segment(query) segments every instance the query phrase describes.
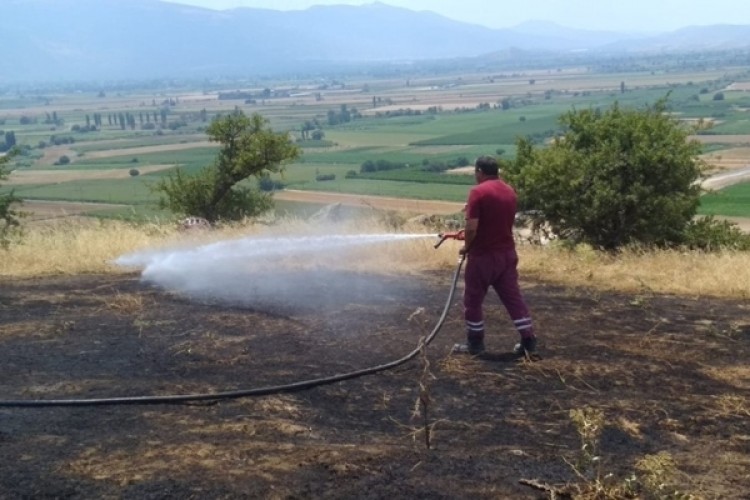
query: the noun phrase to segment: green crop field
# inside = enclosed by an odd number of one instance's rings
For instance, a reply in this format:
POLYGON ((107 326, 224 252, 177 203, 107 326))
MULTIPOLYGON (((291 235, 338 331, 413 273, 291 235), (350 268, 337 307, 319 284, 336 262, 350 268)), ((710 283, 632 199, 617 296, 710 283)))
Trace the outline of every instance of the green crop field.
POLYGON ((213 162, 216 156, 219 147, 210 147, 206 148, 195 148, 182 150, 140 154, 134 154, 126 149, 122 151, 121 155, 98 159, 88 159, 84 156, 65 168, 85 170, 115 168, 136 168, 140 166, 157 165, 176 165, 182 167, 187 171, 194 171, 213 162))
POLYGON ((750 217, 750 182, 731 186, 714 193, 709 193, 702 196, 699 213, 706 215, 719 215, 739 217, 750 217))
POLYGON ((157 197, 149 191, 148 185, 156 180, 147 176, 139 176, 121 180, 84 180, 45 185, 24 186, 16 187, 15 192, 17 196, 28 199, 45 200, 94 202, 135 205, 141 205, 155 203, 157 197))

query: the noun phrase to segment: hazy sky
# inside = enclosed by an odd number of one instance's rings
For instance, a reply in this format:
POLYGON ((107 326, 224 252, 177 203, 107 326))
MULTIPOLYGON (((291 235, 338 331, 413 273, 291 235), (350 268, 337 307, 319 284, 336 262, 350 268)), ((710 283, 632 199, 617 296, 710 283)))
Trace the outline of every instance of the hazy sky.
MULTIPOLYGON (((726 24, 750 24, 750 1, 746 0, 577 0, 537 0, 514 2, 507 2, 496 0, 384 0, 386 4, 408 8, 412 10, 429 10, 453 19, 479 24, 494 28, 510 27, 528 20, 548 20, 573 28, 624 31, 669 31, 691 25, 726 24)), ((312 5, 332 5, 336 4, 361 5, 373 2, 365 0, 168 0, 174 3, 188 4, 220 10, 238 7, 253 7, 280 10, 295 10, 304 9, 312 5)))

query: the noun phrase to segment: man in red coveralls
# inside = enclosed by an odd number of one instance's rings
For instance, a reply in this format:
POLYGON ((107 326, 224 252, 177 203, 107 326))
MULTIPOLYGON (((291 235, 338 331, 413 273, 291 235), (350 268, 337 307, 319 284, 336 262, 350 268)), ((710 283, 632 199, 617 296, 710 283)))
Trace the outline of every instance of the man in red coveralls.
POLYGON ((482 306, 489 287, 494 289, 512 319, 521 339, 512 352, 529 357, 536 349, 536 339, 530 314, 519 287, 517 267, 518 261, 513 234, 513 227, 517 206, 517 197, 515 191, 498 177, 499 170, 497 160, 490 156, 482 156, 475 161, 475 177, 477 185, 470 190, 466 208, 465 243, 459 254, 468 256, 465 271, 464 314, 467 330, 467 344, 456 344, 453 352, 465 352, 473 355, 482 353, 485 349, 484 339, 485 331, 482 306))

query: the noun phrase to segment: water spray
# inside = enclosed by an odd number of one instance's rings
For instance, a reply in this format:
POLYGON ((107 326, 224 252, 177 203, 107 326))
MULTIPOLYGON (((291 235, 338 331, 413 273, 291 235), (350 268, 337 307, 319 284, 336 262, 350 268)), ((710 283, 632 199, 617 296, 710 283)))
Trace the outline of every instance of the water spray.
POLYGON ((268 237, 262 238, 248 237, 240 239, 221 241, 192 248, 179 248, 139 251, 119 257, 114 263, 120 266, 146 268, 163 265, 168 267, 198 261, 212 263, 223 261, 272 258, 281 256, 300 255, 359 247, 368 245, 433 237, 433 235, 420 233, 410 234, 384 234, 335 235, 300 237, 268 237))

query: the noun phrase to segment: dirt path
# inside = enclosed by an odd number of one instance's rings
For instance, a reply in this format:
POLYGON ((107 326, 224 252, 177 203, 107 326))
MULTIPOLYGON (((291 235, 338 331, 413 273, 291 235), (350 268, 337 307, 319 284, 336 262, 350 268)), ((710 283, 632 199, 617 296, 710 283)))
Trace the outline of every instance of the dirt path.
POLYGON ((704 188, 717 190, 736 184, 750 180, 750 166, 742 166, 744 167, 739 167, 728 172, 724 172, 716 174, 705 180, 702 184, 704 188))

